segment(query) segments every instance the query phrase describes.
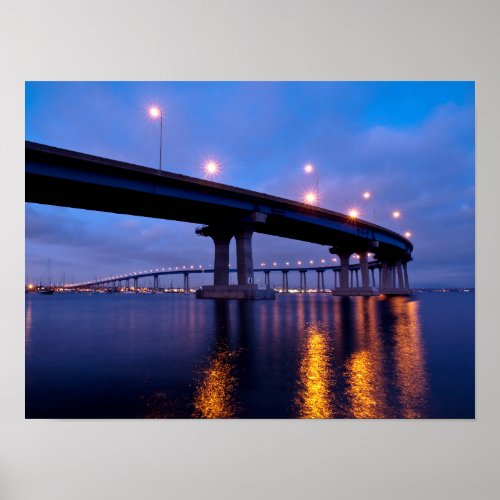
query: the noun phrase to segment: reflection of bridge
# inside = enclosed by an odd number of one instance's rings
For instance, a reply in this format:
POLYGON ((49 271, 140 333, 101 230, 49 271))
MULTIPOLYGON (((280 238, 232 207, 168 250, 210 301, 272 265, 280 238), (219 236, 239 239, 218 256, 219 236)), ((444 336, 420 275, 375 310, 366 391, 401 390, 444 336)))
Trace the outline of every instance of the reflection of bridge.
POLYGON ((251 235, 256 232, 330 246, 330 253, 339 256, 338 286, 333 293, 340 295, 408 294, 409 286, 406 265, 411 260, 412 244, 404 237, 392 231, 368 222, 350 218, 343 214, 293 201, 221 184, 107 159, 38 144, 26 142, 26 201, 31 202, 175 220, 203 224, 196 232, 201 235, 211 237, 215 244, 214 285, 202 287, 197 296, 203 298, 272 298, 275 294, 270 290, 259 290, 254 281, 251 235), (229 246, 233 236, 236 240, 238 285, 229 285, 229 246), (349 260, 353 253, 359 254, 360 286, 354 286, 349 260), (369 252, 379 261, 381 272, 377 287, 370 278, 369 252))
MULTIPOLYGON (((86 288, 95 288, 108 285, 113 288, 139 289, 139 279, 153 278, 153 289, 159 290, 159 276, 183 275, 184 281, 182 289, 185 291, 190 290, 189 278, 190 274, 214 274, 214 269, 184 269, 180 270, 158 270, 147 272, 127 274, 78 283, 64 286, 69 289, 86 288)), ((331 290, 335 291, 340 286, 341 266, 299 267, 288 267, 282 268, 277 267, 252 269, 254 273, 263 273, 266 290, 271 290, 271 281, 270 276, 272 272, 282 273, 282 292, 289 292, 289 283, 288 276, 289 272, 298 272, 300 276, 299 291, 307 291, 307 272, 316 272, 317 283, 316 290, 320 292, 325 292, 325 271, 333 271, 331 290)), ((376 289, 380 287, 382 275, 382 264, 377 261, 369 261, 368 266, 370 273, 369 280, 370 286, 376 289)), ((350 264, 348 269, 349 287, 353 292, 361 288, 360 274, 361 264, 350 264)), ((238 269, 229 269, 229 273, 236 273, 238 269)))

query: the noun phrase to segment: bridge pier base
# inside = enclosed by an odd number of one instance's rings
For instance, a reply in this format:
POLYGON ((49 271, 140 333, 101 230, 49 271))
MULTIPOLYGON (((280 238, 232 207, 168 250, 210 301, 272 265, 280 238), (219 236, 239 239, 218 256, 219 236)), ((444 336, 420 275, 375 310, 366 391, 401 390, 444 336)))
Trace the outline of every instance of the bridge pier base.
POLYGON ((196 297, 202 299, 247 299, 252 300, 271 299, 275 299, 275 292, 271 289, 259 289, 256 284, 252 284, 248 285, 212 285, 204 286, 196 291, 196 297))
POLYGON ((380 295, 380 291, 376 288, 372 287, 357 287, 353 288, 338 288, 332 291, 332 295, 337 296, 376 296, 380 295))
POLYGON ((206 285, 196 291, 196 297, 202 299, 247 299, 251 300, 268 299, 275 299, 276 292, 268 287, 261 289, 254 283, 253 268, 252 246, 251 242, 253 231, 243 225, 235 231, 230 231, 226 229, 213 228, 209 226, 198 230, 197 233, 206 236, 211 236, 214 241, 215 247, 214 270, 214 285, 206 285), (229 245, 234 234, 236 240, 238 285, 229 285, 229 245))

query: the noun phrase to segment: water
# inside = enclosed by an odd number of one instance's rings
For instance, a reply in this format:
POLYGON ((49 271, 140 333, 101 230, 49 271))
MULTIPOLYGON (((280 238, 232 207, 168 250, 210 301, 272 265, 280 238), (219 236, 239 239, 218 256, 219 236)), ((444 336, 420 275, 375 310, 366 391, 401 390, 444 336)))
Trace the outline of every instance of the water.
POLYGON ((274 301, 225 301, 197 300, 193 295, 59 294, 48 296, 26 295, 26 418, 431 418, 474 418, 474 295, 465 293, 423 293, 411 298, 335 297, 325 294, 282 294, 274 301))

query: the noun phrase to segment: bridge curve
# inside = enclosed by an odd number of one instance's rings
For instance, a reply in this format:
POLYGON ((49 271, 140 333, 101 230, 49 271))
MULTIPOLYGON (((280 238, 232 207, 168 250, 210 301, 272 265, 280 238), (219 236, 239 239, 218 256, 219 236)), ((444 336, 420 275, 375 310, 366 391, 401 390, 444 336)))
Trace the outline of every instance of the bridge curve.
POLYGON ((26 201, 61 206, 189 222, 204 225, 196 232, 213 238, 216 245, 215 274, 220 276, 218 285, 224 286, 228 284, 226 277, 221 275, 224 269, 227 275, 226 249, 232 236, 236 237, 238 256, 238 282, 243 286, 252 285, 253 262, 251 256, 251 234, 255 232, 330 246, 330 252, 339 255, 343 267, 352 253, 361 253, 362 257, 367 252, 372 252, 378 260, 386 262, 400 278, 407 262, 411 260, 412 243, 400 234, 369 222, 351 218, 345 214, 266 194, 151 168, 26 141, 25 146, 26 201))

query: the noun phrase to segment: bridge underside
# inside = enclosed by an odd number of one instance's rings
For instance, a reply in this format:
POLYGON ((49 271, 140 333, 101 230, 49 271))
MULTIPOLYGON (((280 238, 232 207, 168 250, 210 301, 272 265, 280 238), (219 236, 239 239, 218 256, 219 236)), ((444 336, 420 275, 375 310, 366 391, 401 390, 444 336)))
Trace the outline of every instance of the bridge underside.
POLYGON ((26 147, 26 201, 45 204, 190 222, 206 225, 197 231, 200 235, 211 237, 215 246, 214 271, 214 286, 203 287, 198 296, 202 298, 241 298, 245 299, 274 298, 274 294, 268 286, 263 292, 255 285, 253 276, 252 235, 256 232, 330 246, 330 252, 340 256, 339 286, 333 291, 337 295, 375 295, 379 293, 408 293, 409 288, 406 265, 411 258, 412 245, 409 241, 396 233, 365 221, 353 220, 342 214, 263 194, 167 172, 159 172, 152 169, 27 142, 26 147), (229 241, 236 238, 238 285, 229 285, 229 241), (378 288, 370 284, 367 255, 369 251, 383 264, 378 288), (355 287, 349 279, 349 257, 354 253, 360 254, 360 285, 355 287))

